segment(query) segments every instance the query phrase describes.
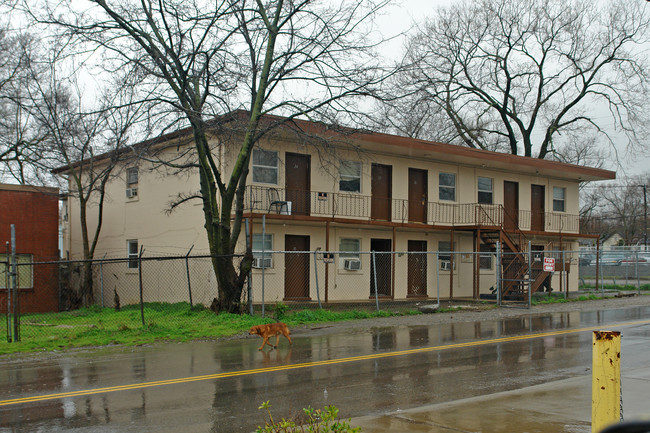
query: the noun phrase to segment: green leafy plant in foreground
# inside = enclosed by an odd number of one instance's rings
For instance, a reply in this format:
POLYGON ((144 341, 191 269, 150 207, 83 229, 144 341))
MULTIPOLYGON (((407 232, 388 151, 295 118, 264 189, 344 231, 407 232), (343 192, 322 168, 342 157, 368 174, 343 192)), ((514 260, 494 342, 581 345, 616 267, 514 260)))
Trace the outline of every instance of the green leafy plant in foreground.
POLYGON ((288 420, 283 418, 279 421, 275 421, 271 412, 269 400, 261 404, 258 409, 262 410, 266 412, 264 427, 258 426, 255 433, 296 433, 300 432, 321 433, 331 432, 350 433, 361 432, 361 427, 350 427, 350 419, 346 420, 340 420, 339 415, 339 409, 333 405, 327 406, 322 410, 309 407, 303 410, 303 416, 295 420, 288 420))

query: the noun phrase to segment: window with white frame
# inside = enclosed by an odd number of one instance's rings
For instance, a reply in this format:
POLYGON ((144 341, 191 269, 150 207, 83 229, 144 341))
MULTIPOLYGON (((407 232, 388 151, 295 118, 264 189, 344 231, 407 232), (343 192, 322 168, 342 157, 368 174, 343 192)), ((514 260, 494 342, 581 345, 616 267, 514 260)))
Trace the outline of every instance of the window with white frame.
POLYGON ((361 192, 361 163, 358 161, 341 161, 339 171, 340 171, 339 190, 342 192, 361 192))
POLYGON ((490 178, 482 177, 478 177, 477 182, 478 199, 478 203, 483 204, 493 204, 493 180, 490 178))
POLYGON ((131 239, 127 241, 128 265, 128 269, 137 269, 139 263, 138 259, 139 255, 139 248, 137 239, 131 239))
POLYGON ((137 198, 138 194, 138 167, 131 167, 126 169, 126 197, 129 199, 133 199, 137 198))
POLYGON ((257 183, 278 184, 278 153, 274 151, 270 151, 259 149, 254 149, 252 157, 252 182, 257 183))
POLYGON ((439 266, 440 270, 451 270, 451 252, 452 250, 450 241, 438 241, 438 258, 439 266))
POLYGON ((127 168, 127 186, 130 187, 137 186, 139 180, 138 177, 138 168, 136 167, 129 167, 131 168, 127 168))
MULTIPOLYGON (((33 288, 33 266, 29 264, 33 263, 33 256, 30 254, 16 254, 16 265, 17 274, 16 283, 18 289, 26 289, 33 288)), ((7 257, 7 254, 0 254, 0 288, 7 289, 7 274, 6 272, 7 268, 6 263, 10 263, 11 256, 7 257)), ((9 287, 12 287, 12 282, 9 278, 9 287)), ((10 267, 8 272, 11 272, 10 267)))
POLYGON ((273 234, 254 234, 252 236, 253 268, 272 268, 272 255, 270 252, 273 248, 273 234))
POLYGON ((452 173, 439 173, 439 200, 455 201, 456 199, 455 193, 456 189, 456 175, 452 173))
POLYGON ((565 212, 566 207, 565 206, 565 201, 566 189, 562 187, 553 187, 553 210, 559 212, 565 212))
POLYGON ((340 255, 340 267, 349 270, 360 270, 361 266, 360 256, 361 240, 352 238, 341 238, 339 246, 340 255))

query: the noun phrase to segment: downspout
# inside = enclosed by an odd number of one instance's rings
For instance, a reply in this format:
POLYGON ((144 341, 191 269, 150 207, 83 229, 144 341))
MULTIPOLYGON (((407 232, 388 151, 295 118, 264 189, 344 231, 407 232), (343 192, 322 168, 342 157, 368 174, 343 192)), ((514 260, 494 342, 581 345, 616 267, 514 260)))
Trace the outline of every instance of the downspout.
POLYGON ((453 299, 453 285, 454 263, 454 231, 453 226, 450 232, 450 285, 449 300, 453 299))
MULTIPOLYGON (((328 264, 324 259, 325 269, 325 298, 324 300, 327 305, 328 301, 328 296, 329 282, 328 284, 329 276, 329 268, 328 264)), ((325 251, 329 254, 330 249, 329 249, 330 227, 330 222, 326 220, 326 238, 325 251)))
POLYGON ((391 254, 392 271, 391 274, 391 289, 392 299, 395 299, 395 254, 394 254, 396 250, 395 246, 396 240, 396 228, 397 227, 393 226, 392 231, 392 250, 393 254, 391 254))

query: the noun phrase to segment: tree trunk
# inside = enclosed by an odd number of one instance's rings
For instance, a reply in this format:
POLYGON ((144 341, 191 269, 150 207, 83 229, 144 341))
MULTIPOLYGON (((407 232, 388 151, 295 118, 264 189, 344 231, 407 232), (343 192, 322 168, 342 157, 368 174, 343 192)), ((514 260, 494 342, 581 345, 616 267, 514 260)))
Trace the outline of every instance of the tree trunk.
POLYGON ((81 285, 80 290, 81 306, 88 307, 94 304, 93 280, 92 269, 92 262, 88 261, 83 263, 81 285))

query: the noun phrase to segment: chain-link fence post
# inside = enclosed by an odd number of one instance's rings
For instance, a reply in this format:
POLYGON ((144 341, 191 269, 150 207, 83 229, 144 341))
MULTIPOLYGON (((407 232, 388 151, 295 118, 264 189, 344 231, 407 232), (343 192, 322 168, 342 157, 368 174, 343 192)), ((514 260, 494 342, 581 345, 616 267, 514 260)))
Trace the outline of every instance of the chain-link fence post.
POLYGON ((532 242, 528 241, 528 308, 532 307, 533 301, 533 271, 532 267, 533 259, 533 251, 531 247, 531 243, 532 242))
POLYGON ((640 295, 641 293, 641 280, 639 276, 639 251, 637 248, 636 253, 636 260, 634 260, 634 266, 635 270, 634 271, 636 274, 636 286, 637 294, 640 295))
POLYGON ((440 305, 440 287, 439 270, 440 266, 439 265, 439 252, 435 251, 435 263, 436 275, 437 295, 437 301, 439 307, 440 305))
POLYGON ((195 245, 192 245, 185 257, 185 263, 187 280, 189 299, 190 307, 193 307, 193 302, 191 284, 189 266, 189 256, 194 246, 195 245))
POLYGON ((376 260, 376 253, 373 249, 372 254, 373 270, 374 288, 374 292, 376 304, 376 310, 379 311, 378 292, 377 293, 378 287, 377 275, 376 260))
MULTIPOLYGON (((265 316, 265 267, 266 266, 262 265, 261 272, 261 280, 262 278, 261 285, 261 314, 263 319, 265 316)), ((262 215, 262 249, 261 253, 262 257, 262 262, 264 265, 265 259, 265 241, 264 243, 265 235, 265 226, 266 228, 265 219, 266 221, 265 215, 262 215)), ((286 251, 284 255, 286 261, 286 251)))
POLYGON ((566 251, 562 250, 562 259, 563 273, 561 274, 561 278, 564 278, 565 284, 565 290, 564 297, 565 301, 568 297, 569 289, 569 283, 568 272, 566 271, 565 252, 566 251))
MULTIPOLYGON (((252 285, 252 266, 248 273, 247 280, 247 286, 249 309, 249 313, 252 317, 254 314, 253 300, 252 285)), ((250 231, 249 220, 247 217, 245 220, 246 252, 251 245, 250 240, 250 235, 251 237, 250 231)))
POLYGON ((6 313, 7 331, 7 342, 12 343, 12 327, 11 304, 10 276, 10 250, 9 241, 6 244, 6 253, 4 265, 5 267, 5 287, 7 291, 7 309, 6 313))
POLYGON ((501 294, 502 274, 501 265, 502 267, 501 261, 502 257, 501 256, 501 244, 498 240, 496 243, 496 287, 497 305, 501 307, 501 294))
POLYGON ((16 245, 15 225, 11 223, 11 264, 12 268, 11 275, 11 289, 13 292, 13 300, 12 304, 13 312, 13 338, 14 342, 20 342, 20 302, 18 288, 18 272, 17 268, 16 245))
POLYGON ((316 292, 319 309, 322 309, 319 292, 318 272, 318 268, 317 257, 318 250, 314 251, 314 270, 315 276, 316 292))
POLYGON ((142 266, 142 257, 144 250, 143 245, 141 245, 140 252, 138 258, 138 262, 139 284, 140 306, 142 326, 146 325, 145 324, 144 311, 143 289, 142 266))

